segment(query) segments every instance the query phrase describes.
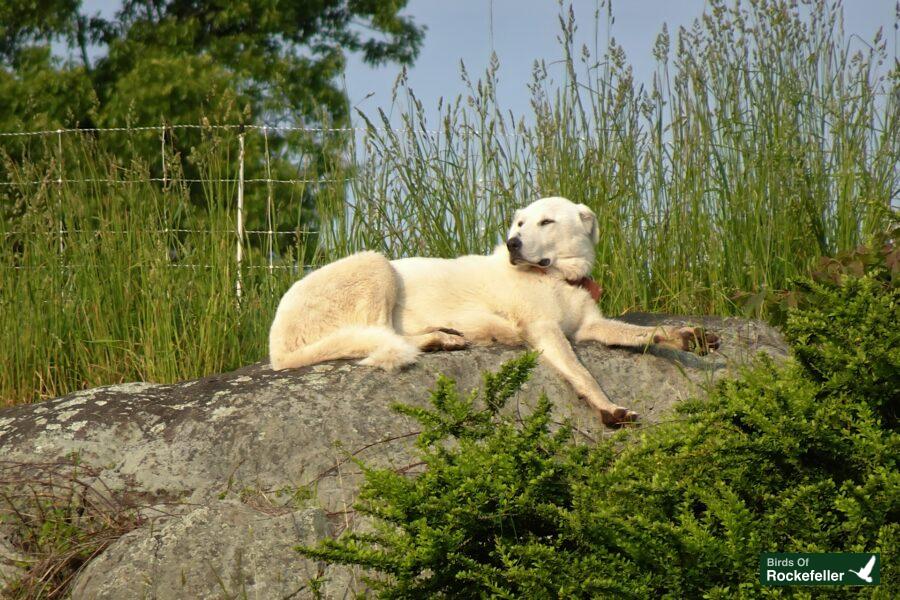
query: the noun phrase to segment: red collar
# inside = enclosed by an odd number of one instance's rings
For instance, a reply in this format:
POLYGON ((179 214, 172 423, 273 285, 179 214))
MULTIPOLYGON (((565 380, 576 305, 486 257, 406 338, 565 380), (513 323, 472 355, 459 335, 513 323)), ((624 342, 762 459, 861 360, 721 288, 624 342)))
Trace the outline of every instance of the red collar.
MULTIPOLYGON (((594 301, 598 302, 603 293, 603 288, 599 286, 599 284, 588 275, 577 280, 565 280, 568 284, 576 287, 580 287, 586 290, 591 296, 594 301)), ((532 270, 541 274, 546 274, 546 270, 534 266, 532 270)))
POLYGON ((565 280, 571 285, 584 288, 585 290, 589 292, 592 298, 596 302, 598 302, 603 293, 603 288, 600 287, 598 283, 589 276, 586 276, 577 281, 565 280))

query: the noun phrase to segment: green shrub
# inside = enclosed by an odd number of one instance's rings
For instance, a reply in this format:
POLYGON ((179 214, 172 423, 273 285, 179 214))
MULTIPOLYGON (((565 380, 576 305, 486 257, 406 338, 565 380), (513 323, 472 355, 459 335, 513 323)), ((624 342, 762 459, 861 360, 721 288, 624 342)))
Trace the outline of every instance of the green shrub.
POLYGON ((859 248, 833 259, 824 259, 813 279, 802 286, 803 300, 799 309, 790 313, 784 332, 797 358, 809 377, 820 383, 830 392, 844 392, 870 403, 892 427, 897 424, 897 406, 900 395, 900 248, 897 243, 900 233, 900 229, 879 249, 859 248))
POLYGON ((884 414, 893 414, 891 367, 896 375, 896 335, 885 326, 896 319, 896 291, 879 279, 880 266, 871 272, 829 286, 809 282, 802 307, 792 312, 790 333, 800 360, 783 366, 762 357, 738 379, 721 382, 707 398, 682 404, 678 419, 649 428, 627 431, 591 447, 577 441, 567 427, 553 427, 550 402, 543 398, 529 415, 517 420, 500 409, 534 366, 533 354, 503 366, 497 374, 486 376, 483 396, 461 397, 451 382, 441 378, 432 393, 433 410, 400 408, 423 424, 418 447, 427 470, 414 478, 390 470, 370 469, 356 509, 375 523, 372 533, 350 533, 312 548, 298 549, 309 557, 363 566, 377 574, 369 583, 383 597, 533 597, 718 598, 809 595, 803 588, 761 588, 757 564, 761 552, 882 552, 881 586, 870 588, 813 588, 816 596, 896 597, 900 584, 897 563, 900 545, 900 434, 884 414), (868 329, 873 334, 856 342, 867 359, 850 362, 848 342, 868 329))

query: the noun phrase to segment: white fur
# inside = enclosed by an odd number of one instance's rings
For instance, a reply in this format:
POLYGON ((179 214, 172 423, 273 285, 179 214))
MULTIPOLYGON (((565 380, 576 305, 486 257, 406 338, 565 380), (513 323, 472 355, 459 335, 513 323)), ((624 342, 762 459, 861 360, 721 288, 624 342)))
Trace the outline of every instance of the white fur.
POLYGON ((598 240, 596 216, 586 207, 555 196, 536 201, 515 214, 508 238, 518 237, 523 242, 516 258, 502 245, 489 256, 466 255, 455 259, 409 258, 390 261, 375 252, 361 252, 321 268, 294 284, 281 300, 270 333, 270 353, 273 369, 298 367, 338 358, 362 358, 362 364, 393 370, 414 362, 421 349, 457 349, 469 344, 526 344, 534 348, 611 424, 636 418, 634 413, 613 405, 573 352, 570 341, 594 340, 613 345, 642 346, 658 341, 675 343, 677 331, 635 326, 604 319, 587 290, 568 283, 589 275, 594 261, 594 247, 598 240), (547 267, 536 268, 544 260, 547 267))

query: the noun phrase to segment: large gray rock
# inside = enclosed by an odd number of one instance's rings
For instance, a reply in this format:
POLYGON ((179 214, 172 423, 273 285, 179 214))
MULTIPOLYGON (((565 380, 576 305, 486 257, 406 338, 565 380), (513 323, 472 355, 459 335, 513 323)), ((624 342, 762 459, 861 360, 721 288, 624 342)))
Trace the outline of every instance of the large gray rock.
POLYGON ((190 511, 180 518, 169 519, 155 527, 140 528, 125 535, 94 560, 78 579, 72 593, 72 598, 109 599, 195 598, 204 597, 239 598, 286 598, 299 597, 309 590, 310 580, 319 576, 321 567, 313 561, 304 560, 293 549, 298 544, 311 545, 328 534, 328 526, 321 509, 266 513, 237 502, 217 501, 190 511))
MULTIPOLYGON (((168 565, 180 564, 195 574, 203 571, 197 560, 213 561, 213 544, 192 546, 177 541, 181 535, 215 540, 215 519, 237 519, 236 523, 255 522, 255 531, 278 537, 281 525, 261 526, 267 519, 281 519, 245 502, 259 517, 218 506, 221 498, 239 501, 288 489, 310 496, 310 504, 341 527, 360 483, 358 470, 348 458, 352 455, 374 464, 402 468, 410 464, 416 424, 390 410, 392 402, 427 405, 427 391, 441 372, 455 380, 463 391, 480 386, 481 373, 521 354, 521 349, 497 347, 424 355, 414 367, 392 375, 343 360, 289 371, 272 372, 265 362, 225 374, 172 385, 136 383, 96 388, 49 401, 0 411, 0 456, 13 461, 54 461, 77 452, 78 460, 97 469, 97 484, 125 492, 147 505, 166 503, 168 542, 163 557, 148 558, 153 545, 148 527, 159 527, 163 519, 152 519, 146 529, 124 536, 80 575, 75 597, 131 598, 133 594, 116 592, 118 580, 142 580, 146 597, 170 598, 182 579, 171 574, 168 565), (197 522, 214 524, 198 529, 197 522)), ((614 402, 638 411, 646 424, 670 418, 673 405, 737 368, 760 350, 780 359, 788 354, 779 333, 761 322, 706 317, 690 319, 634 314, 624 320, 645 325, 702 324, 722 337, 721 351, 705 357, 659 348, 647 352, 609 348, 593 343, 577 346, 577 354, 614 402)), ((513 409, 525 410, 543 392, 556 401, 558 419, 568 418, 588 440, 609 434, 597 417, 551 368, 539 366, 513 409)), ((180 593, 195 597, 227 597, 217 579, 195 576, 180 593)), ((240 553, 221 548, 214 556, 221 572, 246 572, 234 566, 240 553)), ((278 542, 253 540, 260 552, 275 551, 278 542)), ((296 570, 306 572, 309 566, 297 562, 296 570)), ((278 593, 299 582, 288 580, 278 593)), ((320 535, 323 530, 317 525, 308 530, 320 535)))

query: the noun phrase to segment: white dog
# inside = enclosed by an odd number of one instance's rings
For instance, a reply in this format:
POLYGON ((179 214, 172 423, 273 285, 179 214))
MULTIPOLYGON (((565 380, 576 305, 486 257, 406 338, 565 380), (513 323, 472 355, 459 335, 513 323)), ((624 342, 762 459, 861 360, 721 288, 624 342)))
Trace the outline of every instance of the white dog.
POLYGON ((603 318, 597 306, 599 288, 589 277, 599 236, 596 217, 588 207, 559 197, 543 198, 516 212, 505 243, 488 256, 469 255, 454 259, 410 258, 391 261, 374 252, 361 252, 321 268, 294 284, 281 299, 270 333, 270 356, 273 369, 293 368, 334 359, 362 358, 361 364, 392 370, 414 362, 420 351, 461 349, 469 344, 528 345, 542 353, 542 359, 551 365, 600 413, 604 423, 611 426, 636 419, 638 414, 613 404, 586 368, 579 362, 569 341, 595 340, 608 345, 639 347, 655 344, 702 352, 718 347, 718 338, 695 327, 663 328, 641 327, 603 318))

